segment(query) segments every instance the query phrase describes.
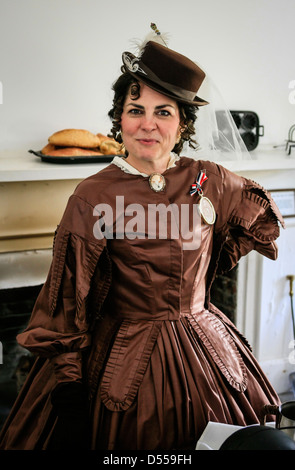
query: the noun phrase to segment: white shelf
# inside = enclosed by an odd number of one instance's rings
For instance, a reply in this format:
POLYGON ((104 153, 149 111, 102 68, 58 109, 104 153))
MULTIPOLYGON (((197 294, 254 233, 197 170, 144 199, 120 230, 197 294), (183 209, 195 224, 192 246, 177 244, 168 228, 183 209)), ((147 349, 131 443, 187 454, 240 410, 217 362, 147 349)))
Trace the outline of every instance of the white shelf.
POLYGON ((40 157, 22 150, 16 151, 8 150, 10 151, 0 151, 0 182, 16 182, 35 181, 58 180, 65 180, 76 179, 80 180, 98 172, 110 163, 63 163, 63 164, 43 162, 40 157))
POLYGON ((277 149, 270 146, 269 147, 265 146, 266 147, 260 147, 256 149, 252 152, 250 152, 251 160, 247 160, 226 162, 221 162, 221 164, 232 171, 237 172, 241 172, 266 171, 284 170, 291 169, 295 169, 295 151, 289 155, 286 154, 285 150, 281 148, 277 149))
MULTIPOLYGON (((24 150, 2 150, 0 153, 0 182, 17 182, 34 181, 83 179, 99 171, 111 163, 79 163, 81 164, 73 163, 57 164, 44 162, 38 157, 24 150)), ((252 160, 230 161, 218 162, 225 167, 234 172, 240 173, 285 170, 295 170, 295 152, 288 157, 283 148, 275 149, 271 147, 261 147, 250 153, 252 160)))

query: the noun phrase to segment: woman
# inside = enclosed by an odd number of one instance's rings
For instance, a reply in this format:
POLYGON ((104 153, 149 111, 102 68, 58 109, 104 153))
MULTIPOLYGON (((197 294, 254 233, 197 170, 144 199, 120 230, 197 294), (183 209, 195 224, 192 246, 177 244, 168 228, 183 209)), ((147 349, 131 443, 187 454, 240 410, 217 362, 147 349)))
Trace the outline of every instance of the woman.
POLYGON ((252 355, 248 344, 229 319, 210 303, 210 287, 217 273, 231 269, 241 257, 253 249, 274 260, 278 254, 274 240, 279 236, 278 221, 284 222, 269 194, 256 183, 240 177, 213 163, 178 156, 185 140, 194 147, 193 135, 197 109, 207 103, 196 95, 205 75, 202 70, 187 58, 153 41, 148 41, 138 59, 128 52, 123 54, 124 72, 114 86, 115 94, 111 116, 113 123, 112 134, 125 146, 127 158, 116 157, 108 167, 82 182, 71 197, 56 233, 52 265, 46 282, 38 298, 28 328, 17 337, 20 344, 39 356, 2 431, 1 449, 60 449, 78 448, 105 449, 193 449, 209 420, 243 426, 258 423, 263 404, 279 402, 277 396, 252 355))

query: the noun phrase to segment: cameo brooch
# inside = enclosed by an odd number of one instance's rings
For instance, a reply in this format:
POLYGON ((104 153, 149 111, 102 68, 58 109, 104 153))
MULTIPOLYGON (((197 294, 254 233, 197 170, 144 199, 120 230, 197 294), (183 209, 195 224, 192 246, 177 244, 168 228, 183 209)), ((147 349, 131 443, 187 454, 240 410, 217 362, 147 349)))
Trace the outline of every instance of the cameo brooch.
POLYGON ((166 184, 165 179, 163 175, 159 173, 152 173, 149 177, 149 182, 150 188, 156 192, 158 192, 163 191, 166 186, 166 184))

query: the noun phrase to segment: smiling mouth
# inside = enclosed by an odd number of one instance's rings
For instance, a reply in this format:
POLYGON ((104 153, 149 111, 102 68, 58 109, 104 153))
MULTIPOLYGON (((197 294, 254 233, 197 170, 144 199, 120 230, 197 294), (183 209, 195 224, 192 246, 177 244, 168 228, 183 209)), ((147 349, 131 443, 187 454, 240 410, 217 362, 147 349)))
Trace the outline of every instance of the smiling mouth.
POLYGON ((138 142, 144 145, 152 145, 157 143, 159 142, 155 139, 137 139, 138 142))

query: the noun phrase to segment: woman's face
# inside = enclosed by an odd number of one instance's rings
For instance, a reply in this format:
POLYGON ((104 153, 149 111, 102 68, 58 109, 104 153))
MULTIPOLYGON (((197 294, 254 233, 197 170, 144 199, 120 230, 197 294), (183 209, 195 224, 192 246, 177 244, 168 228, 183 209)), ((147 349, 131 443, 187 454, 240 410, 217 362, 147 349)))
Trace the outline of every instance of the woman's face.
POLYGON ((179 134, 180 117, 177 102, 172 99, 153 90, 141 82, 140 87, 140 96, 137 100, 132 99, 129 91, 124 104, 121 119, 121 129, 124 145, 128 152, 128 160, 134 162, 138 160, 143 161, 156 163, 160 160, 169 160, 170 152, 174 147, 179 134))

